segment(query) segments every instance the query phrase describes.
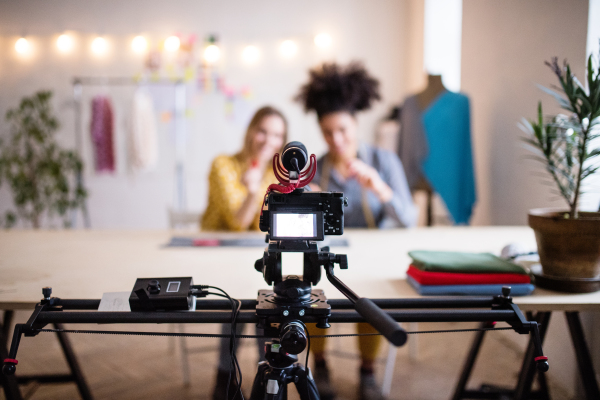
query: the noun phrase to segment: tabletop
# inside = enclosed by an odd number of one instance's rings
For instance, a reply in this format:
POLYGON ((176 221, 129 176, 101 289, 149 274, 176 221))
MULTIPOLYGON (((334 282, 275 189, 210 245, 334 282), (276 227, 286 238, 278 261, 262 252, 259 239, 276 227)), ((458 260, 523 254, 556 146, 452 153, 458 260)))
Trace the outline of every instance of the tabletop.
MULTIPOLYGON (((175 236, 214 238, 265 237, 259 233, 236 234, 168 231, 60 230, 16 230, 0 232, 0 309, 31 309, 41 298, 41 287, 51 286, 55 297, 78 299, 100 299, 104 292, 131 291, 137 278, 192 276, 195 284, 205 284, 220 287, 236 298, 256 298, 257 290, 268 288, 261 274, 254 269, 255 260, 262 257, 263 249, 259 247, 168 247, 169 240, 175 236)), ((332 247, 330 251, 348 255, 349 268, 345 270, 335 269, 336 275, 360 296, 374 298, 412 298, 420 296, 406 283, 405 273, 410 261, 408 250, 435 250, 498 253, 507 243, 522 243, 529 246, 535 246, 534 234, 529 227, 432 227, 394 230, 346 230, 344 236, 348 241, 349 247, 332 247)), ((600 310, 600 292, 588 294, 566 294, 536 288, 534 295, 514 298, 522 309, 541 311, 566 310, 576 311, 600 310)), ((288 254, 283 257, 283 274, 302 274, 302 254, 288 254)), ((324 274, 316 287, 324 289, 328 298, 344 298, 329 282, 324 274)))

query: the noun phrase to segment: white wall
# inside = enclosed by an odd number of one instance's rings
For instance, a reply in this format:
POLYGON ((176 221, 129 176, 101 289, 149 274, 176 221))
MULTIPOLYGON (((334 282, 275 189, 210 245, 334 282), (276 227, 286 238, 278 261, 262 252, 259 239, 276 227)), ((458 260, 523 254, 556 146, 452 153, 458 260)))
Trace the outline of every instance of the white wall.
MULTIPOLYGON (((381 79, 384 100, 373 110, 361 117, 361 136, 368 141, 377 119, 387 112, 389 106, 422 89, 425 83, 423 68, 423 34, 424 0, 379 1, 374 8, 370 2, 360 0, 290 3, 270 1, 181 1, 174 3, 154 1, 65 1, 41 2, 40 1, 0 2, 0 135, 8 129, 3 117, 7 109, 16 105, 20 98, 42 88, 52 89, 56 92, 55 105, 63 126, 59 139, 69 147, 74 144, 70 78, 75 75, 108 76, 130 76, 142 70, 143 59, 130 51, 129 44, 133 36, 142 33, 155 42, 173 33, 195 34, 201 39, 212 33, 219 35, 224 54, 221 72, 231 86, 249 85, 255 94, 251 100, 242 101, 234 120, 225 118, 225 97, 221 94, 198 93, 190 98, 189 136, 187 158, 188 207, 202 211, 206 201, 206 176, 210 161, 218 153, 237 151, 249 112, 267 102, 280 107, 289 118, 291 138, 302 140, 318 155, 325 149, 313 116, 307 116, 291 99, 306 78, 308 68, 324 60, 348 61, 362 58, 375 76, 381 79), (77 51, 69 55, 57 54, 54 44, 56 35, 66 30, 78 32, 77 51), (96 33, 105 35, 113 47, 105 59, 94 58, 89 51, 89 43, 96 33), (248 67, 241 62, 239 53, 245 44, 255 44, 263 50, 258 65, 248 67), (284 60, 276 53, 279 41, 288 38, 298 40, 299 55, 294 60, 284 60), (13 46, 19 35, 26 35, 35 48, 30 59, 17 56, 13 46), (312 42, 313 35, 325 30, 333 36, 334 45, 329 51, 317 51, 312 42)), ((527 209, 563 203, 558 199, 553 201, 548 187, 539 183, 540 166, 524 159, 526 152, 520 148, 518 122, 521 117, 534 117, 538 99, 544 100, 545 110, 552 111, 553 100, 537 89, 535 83, 552 84, 555 78, 542 62, 555 55, 568 58, 579 75, 583 72, 586 41, 587 1, 535 0, 524 2, 514 0, 503 2, 465 0, 463 6, 462 65, 462 91, 471 97, 473 136, 478 196, 472 224, 525 224, 527 209)), ((88 166, 86 177, 91 194, 89 204, 93 226, 100 228, 161 228, 167 225, 166 207, 174 203, 174 150, 171 124, 160 123, 161 149, 159 167, 153 172, 133 176, 127 171, 123 149, 132 89, 85 89, 84 127, 85 147, 84 156, 88 166), (117 174, 98 176, 92 172, 92 155, 88 136, 89 100, 93 94, 109 92, 115 103, 117 140, 119 144, 117 174)), ((0 192, 0 213, 11 203, 4 187, 0 192)), ((166 90, 163 101, 169 105, 170 95, 166 90)))
POLYGON ((528 210, 532 208, 565 205, 560 199, 554 200, 549 187, 540 183, 541 166, 524 158, 529 153, 521 147, 520 139, 523 135, 516 125, 522 117, 535 118, 538 100, 542 100, 546 114, 557 111, 554 99, 539 90, 535 84, 550 85, 556 83, 554 75, 543 62, 554 56, 568 59, 576 73, 580 76, 584 73, 586 44, 588 1, 540 0, 520 1, 464 0, 463 6, 462 65, 462 90, 471 97, 472 125, 478 195, 478 201, 472 222, 479 225, 496 224, 505 225, 526 224, 528 210))
MULTIPOLYGON (((522 117, 535 118, 538 100, 543 102, 545 113, 558 111, 553 99, 539 91, 535 84, 550 85, 555 84, 555 76, 543 62, 551 57, 567 58, 577 75, 583 74, 585 65, 588 1, 539 0, 519 1, 463 0, 462 90, 471 97, 472 128, 478 191, 478 201, 473 218, 473 224, 494 224, 507 225, 526 224, 528 208, 565 205, 560 199, 553 201, 549 187, 540 183, 541 166, 524 158, 529 153, 520 146, 520 139, 523 135, 516 124, 522 117)), ((561 313, 554 313, 549 329, 545 347, 552 364, 549 374, 569 398, 575 395, 577 368, 565 319, 561 313)))
MULTIPOLYGON (((289 118, 291 138, 304 141, 310 150, 318 154, 325 148, 313 116, 307 116, 292 98, 306 78, 308 68, 326 60, 345 62, 355 59, 364 60, 371 73, 381 80, 383 99, 374 109, 360 117, 362 136, 368 141, 377 120, 406 95, 404 75, 406 46, 407 4, 402 1, 380 1, 375 8, 371 2, 357 0, 284 2, 268 1, 181 1, 173 2, 151 1, 74 1, 60 0, 50 2, 32 1, 0 2, 0 116, 16 105, 21 97, 43 88, 55 91, 55 107, 61 121, 60 140, 69 147, 74 145, 73 111, 69 103, 72 95, 70 81, 74 75, 101 76, 130 76, 141 71, 143 59, 130 51, 130 39, 141 32, 156 42, 174 33, 195 34, 201 39, 212 33, 218 34, 224 53, 221 72, 231 86, 239 87, 246 85, 252 88, 253 97, 241 105, 237 118, 232 121, 225 118, 225 97, 220 94, 200 94, 190 97, 189 137, 187 155, 188 207, 202 210, 206 203, 206 177, 211 159, 218 153, 233 153, 239 148, 248 116, 252 110, 266 103, 280 107, 289 118), (58 54, 54 45, 56 36, 66 30, 77 31, 77 50, 69 55, 58 54), (111 46, 110 54, 104 59, 96 58, 89 53, 89 43, 96 34, 105 35, 111 46), (299 42, 299 54, 294 60, 283 60, 276 51, 280 41, 291 37, 299 42), (241 49, 248 44, 257 45, 261 50, 261 58, 257 65, 249 67, 240 62, 241 49), (33 47, 33 55, 27 58, 19 57, 14 50, 14 43, 20 35, 26 35, 33 47), (312 42, 314 35, 322 31, 330 32, 334 44, 328 51, 318 51, 312 42)), ((85 92, 84 124, 86 179, 90 190, 89 207, 93 226, 97 228, 166 228, 166 207, 173 203, 174 181, 174 151, 171 124, 160 124, 161 146, 160 162, 156 171, 135 176, 127 172, 124 153, 125 132, 132 89, 87 88, 85 92), (97 93, 108 93, 114 101, 116 139, 119 144, 116 174, 98 176, 92 172, 92 154, 89 142, 89 99, 97 93)), ((0 193, 0 213, 10 205, 9 197, 5 188, 0 193)), ((0 121, 0 134, 6 133, 7 126, 2 117, 0 121)), ((171 96, 166 90, 164 97, 166 103, 171 96)))

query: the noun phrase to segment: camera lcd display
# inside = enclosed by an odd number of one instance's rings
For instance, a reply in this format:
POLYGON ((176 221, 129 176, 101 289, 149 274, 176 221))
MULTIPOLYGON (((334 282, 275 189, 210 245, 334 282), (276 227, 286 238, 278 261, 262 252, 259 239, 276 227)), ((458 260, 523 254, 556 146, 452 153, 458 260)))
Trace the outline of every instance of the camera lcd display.
POLYGON ((322 229, 319 229, 318 223, 319 219, 319 212, 315 213, 276 213, 272 213, 272 237, 280 239, 314 239, 318 240, 323 236, 322 229))

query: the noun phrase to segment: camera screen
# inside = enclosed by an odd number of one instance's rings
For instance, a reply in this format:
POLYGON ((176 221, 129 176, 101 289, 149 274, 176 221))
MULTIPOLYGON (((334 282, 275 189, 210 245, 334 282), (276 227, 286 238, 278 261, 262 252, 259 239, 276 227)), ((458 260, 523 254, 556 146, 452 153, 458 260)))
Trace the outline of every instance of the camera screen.
POLYGON ((317 228, 317 213, 273 213, 272 228, 272 237, 281 239, 288 238, 296 238, 317 239, 321 236, 319 230, 317 228))

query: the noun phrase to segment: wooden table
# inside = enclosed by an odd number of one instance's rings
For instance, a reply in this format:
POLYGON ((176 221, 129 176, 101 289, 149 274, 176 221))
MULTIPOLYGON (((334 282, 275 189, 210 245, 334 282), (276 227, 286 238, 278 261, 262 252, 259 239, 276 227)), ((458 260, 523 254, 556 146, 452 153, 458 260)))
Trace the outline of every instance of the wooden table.
MULTIPOLYGON (((255 247, 165 247, 172 236, 186 236, 186 232, 164 231, 90 231, 75 230, 71 231, 0 231, 0 308, 8 311, 33 308, 41 298, 41 287, 52 286, 54 296, 75 299, 100 299, 104 292, 130 291, 137 277, 192 276, 196 284, 208 284, 220 287, 236 298, 255 298, 258 289, 267 287, 261 275, 254 268, 254 261, 262 256, 262 248, 255 247)), ((375 298, 401 298, 420 297, 405 281, 405 272, 410 261, 407 251, 419 249, 499 253, 503 246, 514 241, 534 246, 535 242, 533 233, 528 227, 436 227, 401 230, 347 230, 344 236, 349 242, 349 247, 332 247, 331 251, 348 255, 349 269, 335 274, 361 296, 375 298)), ((576 312, 600 309, 600 292, 589 294, 564 294, 536 288, 533 295, 514 299, 523 311, 538 311, 537 319, 554 311, 576 312)), ((301 274, 301 258, 286 254, 283 266, 283 274, 301 274)), ((324 277, 317 287, 324 289, 329 299, 343 297, 324 277)), ((240 235, 187 232, 188 236, 233 238, 240 235)))

